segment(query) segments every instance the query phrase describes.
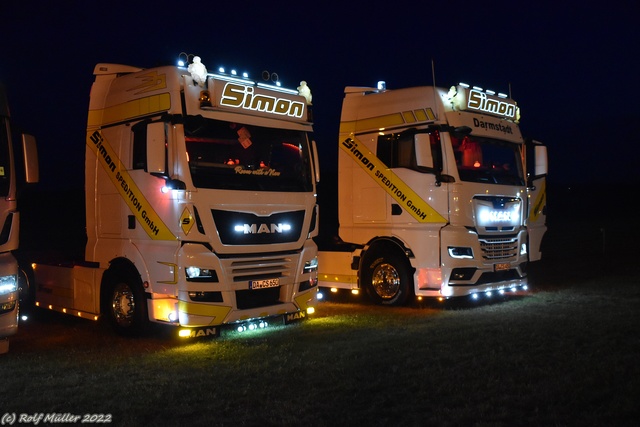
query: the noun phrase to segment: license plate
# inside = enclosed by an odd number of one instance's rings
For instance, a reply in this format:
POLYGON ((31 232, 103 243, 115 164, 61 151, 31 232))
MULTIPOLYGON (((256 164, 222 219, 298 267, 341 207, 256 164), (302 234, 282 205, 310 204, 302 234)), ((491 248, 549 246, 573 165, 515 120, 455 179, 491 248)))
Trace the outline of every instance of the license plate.
POLYGON ((500 263, 494 265, 494 270, 496 271, 500 271, 509 270, 510 266, 510 264, 508 263, 500 263))
POLYGON ((249 285, 250 289, 263 289, 267 288, 278 287, 279 285, 279 278, 275 278, 271 279, 259 280, 250 281, 249 285))

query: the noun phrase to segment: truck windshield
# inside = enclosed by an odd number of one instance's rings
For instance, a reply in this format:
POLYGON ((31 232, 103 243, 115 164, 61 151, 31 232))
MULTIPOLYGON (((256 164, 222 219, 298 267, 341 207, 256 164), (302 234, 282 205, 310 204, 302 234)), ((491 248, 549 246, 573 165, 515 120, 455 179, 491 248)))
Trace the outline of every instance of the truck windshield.
POLYGON ((470 136, 466 136, 460 139, 452 136, 452 144, 461 181, 513 185, 524 185, 524 178, 520 145, 500 140, 470 136))
POLYGON ((10 177, 11 167, 9 155, 9 147, 8 132, 5 120, 4 118, 0 118, 0 196, 5 198, 8 194, 10 186, 10 177))
POLYGON ((306 132, 293 130, 272 128, 201 118, 203 117, 187 117, 185 124, 185 138, 190 170, 193 183, 196 187, 222 189, 270 191, 303 192, 313 191, 308 141, 306 132))

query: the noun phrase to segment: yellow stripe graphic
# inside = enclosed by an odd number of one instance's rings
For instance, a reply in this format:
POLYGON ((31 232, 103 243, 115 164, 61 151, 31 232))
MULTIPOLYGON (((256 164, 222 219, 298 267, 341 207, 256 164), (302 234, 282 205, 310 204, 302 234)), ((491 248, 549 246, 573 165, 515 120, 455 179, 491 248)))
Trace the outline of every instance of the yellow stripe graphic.
POLYGON ((164 93, 130 101, 100 110, 90 110, 88 116, 88 127, 105 125, 119 122, 151 114, 169 110, 171 106, 171 98, 169 93, 164 93))
POLYGON ((537 196, 534 204, 532 205, 530 215, 529 217, 531 222, 535 222, 538 218, 542 212, 543 208, 546 203, 546 180, 542 180, 544 181, 540 184, 541 188, 537 196))
POLYGON ((352 133, 351 137, 340 143, 341 149, 347 154, 377 183, 403 207, 408 212, 419 222, 424 223, 443 223, 447 220, 443 217, 417 194, 388 168, 369 150, 355 138, 352 133))
POLYGON ((319 280, 329 282, 344 283, 357 284, 358 280, 357 275, 348 275, 332 274, 328 274, 318 273, 319 280))
POLYGON ((202 304, 179 301, 178 304, 179 311, 184 312, 188 314, 201 316, 212 317, 211 325, 216 324, 221 324, 232 309, 232 307, 207 304, 202 304))
POLYGON ((341 122, 340 127, 340 133, 359 133, 372 130, 377 130, 396 127, 408 124, 419 124, 422 122, 430 122, 435 120, 435 115, 430 107, 411 111, 399 112, 376 117, 347 122, 341 122))
POLYGON ((99 162, 102 166, 112 182, 118 190, 121 196, 147 233, 153 240, 176 240, 177 238, 164 223, 146 199, 126 170, 122 165, 115 152, 104 138, 101 131, 97 130, 92 132, 88 132, 86 142, 97 157, 99 162))

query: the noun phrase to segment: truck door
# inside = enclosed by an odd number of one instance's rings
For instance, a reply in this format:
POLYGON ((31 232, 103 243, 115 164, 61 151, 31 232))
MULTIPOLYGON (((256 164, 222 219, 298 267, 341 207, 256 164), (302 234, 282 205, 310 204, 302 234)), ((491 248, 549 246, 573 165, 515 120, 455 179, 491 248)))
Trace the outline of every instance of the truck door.
POLYGON ((529 261, 536 261, 541 259, 541 245, 542 239, 547 229, 546 222, 546 187, 547 165, 547 155, 546 146, 536 141, 527 141, 527 154, 528 192, 529 207, 528 218, 529 248, 529 261))

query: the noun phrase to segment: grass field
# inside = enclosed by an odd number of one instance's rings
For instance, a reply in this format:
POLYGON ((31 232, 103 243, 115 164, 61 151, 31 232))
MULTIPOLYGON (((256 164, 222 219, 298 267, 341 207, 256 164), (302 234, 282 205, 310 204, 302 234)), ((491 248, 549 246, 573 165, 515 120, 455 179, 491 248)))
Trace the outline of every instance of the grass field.
POLYGON ((47 312, 36 312, 12 340, 10 352, 0 358, 0 371, 4 382, 0 396, 0 417, 6 414, 110 414, 112 425, 278 426, 636 426, 640 420, 637 404, 640 393, 640 287, 632 252, 621 259, 618 252, 631 237, 628 230, 567 222, 550 231, 544 260, 531 266, 531 294, 478 304, 440 305, 429 303, 400 308, 377 307, 347 294, 321 303, 312 319, 288 326, 275 326, 260 332, 225 331, 220 338, 178 343, 160 333, 137 340, 118 337, 101 324, 47 312))

